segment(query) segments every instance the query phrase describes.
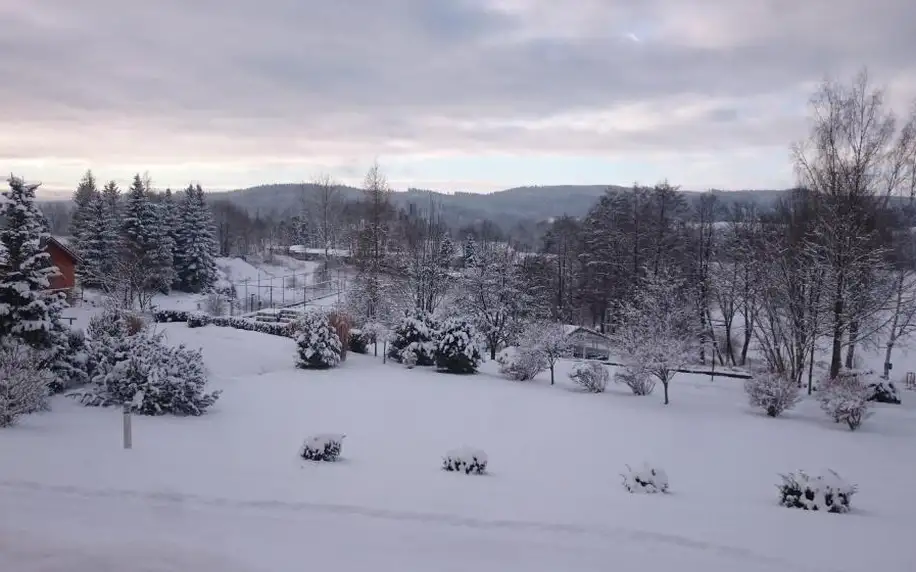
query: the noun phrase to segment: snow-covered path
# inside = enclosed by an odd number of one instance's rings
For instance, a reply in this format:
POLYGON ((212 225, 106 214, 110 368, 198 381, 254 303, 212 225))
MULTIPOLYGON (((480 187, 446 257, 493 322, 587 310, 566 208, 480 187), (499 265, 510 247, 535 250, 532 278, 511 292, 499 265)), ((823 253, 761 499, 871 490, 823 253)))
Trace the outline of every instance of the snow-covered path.
POLYGON ((40 486, 23 483, 3 483, 0 488, 0 570, 23 572, 160 572, 171 571, 268 572, 299 571, 312 568, 340 571, 388 570, 397 571, 505 571, 617 570, 776 571, 814 570, 732 547, 705 544, 682 537, 623 529, 595 528, 536 522, 480 520, 441 515, 366 509, 352 506, 273 502, 240 502, 227 499, 40 486))

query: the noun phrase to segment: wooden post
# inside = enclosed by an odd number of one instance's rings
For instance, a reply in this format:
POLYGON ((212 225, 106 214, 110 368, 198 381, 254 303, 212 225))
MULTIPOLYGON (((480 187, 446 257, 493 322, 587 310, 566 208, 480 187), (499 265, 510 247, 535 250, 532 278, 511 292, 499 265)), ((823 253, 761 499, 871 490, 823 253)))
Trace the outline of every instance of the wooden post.
POLYGON ((131 413, 131 404, 126 402, 123 406, 123 445, 124 449, 132 449, 132 436, 131 413))

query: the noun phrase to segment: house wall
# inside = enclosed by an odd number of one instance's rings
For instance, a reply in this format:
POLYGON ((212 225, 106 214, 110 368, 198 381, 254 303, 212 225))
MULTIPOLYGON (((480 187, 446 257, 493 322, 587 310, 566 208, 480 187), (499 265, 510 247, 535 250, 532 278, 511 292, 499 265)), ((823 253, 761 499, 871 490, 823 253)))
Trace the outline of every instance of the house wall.
POLYGON ((46 248, 50 256, 52 264, 57 267, 59 271, 59 275, 52 277, 50 281, 50 289, 72 289, 75 285, 75 263, 71 256, 51 241, 46 248))

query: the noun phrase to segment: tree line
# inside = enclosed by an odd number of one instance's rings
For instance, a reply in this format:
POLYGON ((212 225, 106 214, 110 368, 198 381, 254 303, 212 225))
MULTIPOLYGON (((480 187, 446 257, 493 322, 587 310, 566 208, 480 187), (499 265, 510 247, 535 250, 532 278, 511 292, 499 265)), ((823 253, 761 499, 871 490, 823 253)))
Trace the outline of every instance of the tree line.
POLYGON ((149 176, 136 175, 125 195, 112 180, 100 190, 91 171, 81 180, 74 194, 75 207, 70 225, 73 247, 81 259, 77 271, 82 287, 99 288, 128 306, 138 305, 145 311, 155 293, 167 293, 173 289, 189 292, 204 292, 215 284, 217 277, 215 258, 218 249, 212 217, 201 185, 191 185, 176 196, 168 188, 163 192, 154 191, 149 176))

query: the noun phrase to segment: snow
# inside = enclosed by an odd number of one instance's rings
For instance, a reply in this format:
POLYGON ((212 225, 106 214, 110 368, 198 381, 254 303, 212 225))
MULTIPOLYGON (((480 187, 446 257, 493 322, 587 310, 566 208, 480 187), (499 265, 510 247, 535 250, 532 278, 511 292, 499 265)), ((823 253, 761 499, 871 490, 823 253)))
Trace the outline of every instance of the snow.
POLYGON ((876 415, 854 433, 831 422, 809 398, 776 420, 759 415, 748 406, 741 382, 680 373, 671 384, 672 404, 664 408, 659 394, 639 398, 617 384, 602 394, 582 394, 566 377, 574 362, 561 360, 553 388, 544 372, 533 383, 517 384, 495 375, 498 365, 489 361, 476 376, 441 375, 426 367, 411 370, 352 352, 338 369, 295 370, 295 343, 291 339, 226 328, 191 328, 174 323, 157 325, 172 343, 201 349, 215 389, 225 391, 209 412, 200 418, 133 417, 133 450, 121 449, 121 411, 83 407, 64 396, 52 399, 52 412, 28 415, 0 434, 0 571, 165 571, 206 570, 284 572, 310 567, 327 570, 458 570, 554 572, 558 570, 698 570, 709 572, 859 571, 865 567, 889 572, 913 570, 916 497, 906 493, 916 469, 916 394, 903 391, 903 405, 875 405, 876 415), (848 515, 786 509, 778 504, 779 475, 806 467, 829 467, 859 487, 848 515), (669 495, 630 495, 619 483, 625 464, 648 457, 676 478, 669 495), (441 470, 442 453, 464 442, 485 448, 495 462, 487 477, 460 479, 441 470), (346 432, 346 455, 338 464, 310 463, 294 455, 303 437, 329 430, 346 432))

